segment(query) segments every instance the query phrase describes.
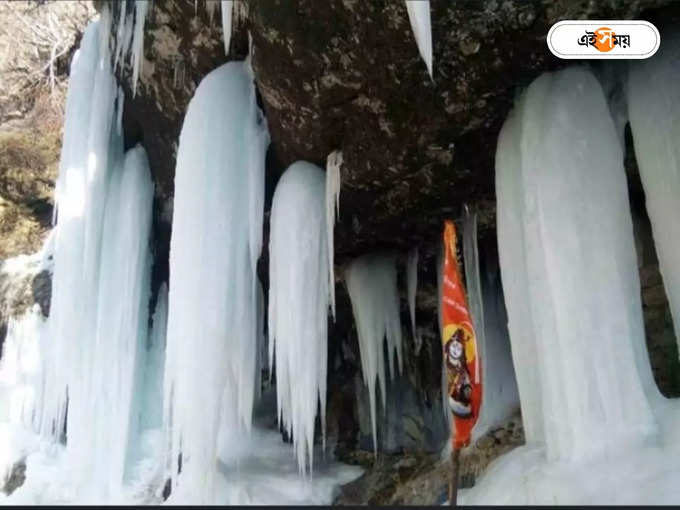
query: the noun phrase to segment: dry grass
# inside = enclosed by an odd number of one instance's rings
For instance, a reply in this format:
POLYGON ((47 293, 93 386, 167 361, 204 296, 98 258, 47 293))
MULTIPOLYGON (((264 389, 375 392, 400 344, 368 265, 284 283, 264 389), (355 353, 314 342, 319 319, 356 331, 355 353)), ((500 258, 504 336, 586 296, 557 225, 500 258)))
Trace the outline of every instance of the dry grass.
POLYGON ((0 1, 0 123, 16 118, 22 117, 33 108, 33 100, 47 90, 53 100, 53 106, 63 108, 64 101, 65 81, 72 52, 82 29, 95 12, 91 2, 82 0, 58 1, 23 0, 21 1, 0 1))
POLYGON ((49 226, 52 212, 54 184, 57 174, 61 143, 61 129, 50 129, 50 122, 43 125, 8 131, 0 131, 0 260, 19 254, 32 253, 38 249, 49 226))

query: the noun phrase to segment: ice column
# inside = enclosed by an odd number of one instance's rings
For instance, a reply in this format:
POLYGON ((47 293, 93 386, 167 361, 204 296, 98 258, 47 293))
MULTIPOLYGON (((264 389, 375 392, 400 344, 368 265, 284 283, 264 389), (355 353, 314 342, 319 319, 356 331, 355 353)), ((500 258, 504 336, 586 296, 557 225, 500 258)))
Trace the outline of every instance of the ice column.
POLYGON ((377 454, 376 405, 376 379, 379 384, 382 404, 385 411, 386 393, 386 385, 383 340, 387 340, 388 361, 390 376, 394 377, 394 354, 396 350, 399 372, 401 373, 403 364, 402 359, 402 335, 400 317, 399 298, 397 288, 396 261, 395 256, 384 254, 368 254, 353 260, 347 268, 345 274, 345 279, 350 297, 355 320, 359 344, 363 378, 369 393, 374 449, 377 454))
POLYGON ((277 185, 272 204, 269 254, 270 258, 269 325, 269 349, 270 367, 275 352, 276 370, 277 404, 279 419, 287 431, 292 434, 298 465, 302 473, 312 466, 315 416, 319 407, 323 435, 325 428, 327 354, 327 322, 329 303, 329 261, 327 241, 325 174, 320 168, 302 161, 289 166, 277 185))
POLYGON ((571 68, 557 73, 544 75, 533 82, 505 124, 500 137, 497 152, 498 235, 501 267, 509 316, 513 353, 526 425, 531 441, 545 436, 547 459, 578 460, 642 444, 656 429, 636 363, 636 343, 643 335, 639 284, 621 146, 600 85, 591 73, 581 68, 571 68))
POLYGON ((67 100, 63 147, 57 186, 57 223, 55 228, 54 267, 49 335, 50 340, 45 347, 45 390, 41 429, 56 440, 63 434, 68 408, 67 439, 67 457, 74 474, 69 478, 78 489, 88 489, 83 498, 93 501, 117 494, 123 482, 131 420, 132 402, 139 378, 140 354, 146 342, 150 264, 149 242, 153 191, 145 150, 138 146, 124 155, 121 134, 116 125, 122 106, 122 93, 112 74, 107 41, 111 13, 105 8, 100 22, 87 27, 80 49, 74 57, 67 100))
POLYGON ((218 434, 233 435, 250 429, 254 392, 258 322, 256 264, 261 251, 264 190, 264 160, 269 138, 264 120, 256 104, 252 73, 248 62, 231 62, 214 70, 203 79, 190 102, 180 136, 175 179, 175 193, 170 258, 169 302, 164 390, 164 421, 171 446, 169 459, 175 502, 187 496, 194 502, 210 503, 216 469, 218 434))
POLYGON ((676 332, 676 338, 680 339, 680 223, 677 218, 680 214, 680 137, 680 90, 674 85, 680 77, 680 38, 676 35, 665 39, 658 53, 648 60, 635 61, 630 67, 628 94, 629 115, 637 161, 644 190, 647 210, 651 221, 654 239, 665 289, 668 297, 676 332))

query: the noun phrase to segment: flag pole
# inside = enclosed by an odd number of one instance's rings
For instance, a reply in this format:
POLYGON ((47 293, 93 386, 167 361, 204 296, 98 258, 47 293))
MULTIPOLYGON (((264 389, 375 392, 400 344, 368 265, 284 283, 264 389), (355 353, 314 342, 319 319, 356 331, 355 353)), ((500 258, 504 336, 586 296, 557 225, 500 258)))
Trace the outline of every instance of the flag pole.
POLYGON ((449 484, 449 500, 450 506, 455 507, 457 506, 458 477, 459 470, 460 454, 460 449, 456 448, 453 448, 451 454, 451 476, 449 484))
POLYGON ((479 415, 482 397, 481 364, 478 358, 479 354, 476 337, 456 256, 456 230, 453 221, 447 219, 444 223, 443 239, 444 243, 444 263, 442 271, 441 298, 442 322, 442 342, 444 361, 446 368, 448 402, 452 416, 452 433, 451 476, 449 484, 449 506, 457 506, 458 481, 461 449, 469 445, 471 440, 471 433, 479 415))

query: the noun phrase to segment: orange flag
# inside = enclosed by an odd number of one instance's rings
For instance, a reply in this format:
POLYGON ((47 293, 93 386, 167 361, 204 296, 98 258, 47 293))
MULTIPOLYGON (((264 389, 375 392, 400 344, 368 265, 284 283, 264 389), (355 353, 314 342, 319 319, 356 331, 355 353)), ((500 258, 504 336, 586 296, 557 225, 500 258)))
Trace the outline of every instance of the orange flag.
POLYGON ((452 221, 446 220, 444 230, 444 243, 445 247, 443 272, 441 312, 442 316, 442 341, 447 372, 447 384, 448 400, 454 421, 453 442, 454 449, 459 449, 469 444, 472 429, 478 419, 482 396, 481 363, 479 358, 475 333, 467 305, 465 290, 461 280, 456 257, 456 230, 452 221))

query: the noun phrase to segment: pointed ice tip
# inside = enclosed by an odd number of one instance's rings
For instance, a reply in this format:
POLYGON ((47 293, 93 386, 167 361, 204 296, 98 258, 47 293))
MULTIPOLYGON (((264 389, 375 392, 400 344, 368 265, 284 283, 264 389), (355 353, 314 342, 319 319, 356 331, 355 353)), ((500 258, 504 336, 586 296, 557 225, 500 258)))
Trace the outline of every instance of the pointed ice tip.
POLYGON ((432 64, 432 41, 430 11, 430 4, 429 0, 406 0, 407 11, 412 30, 421 56, 425 63, 431 80, 433 81, 432 64))

